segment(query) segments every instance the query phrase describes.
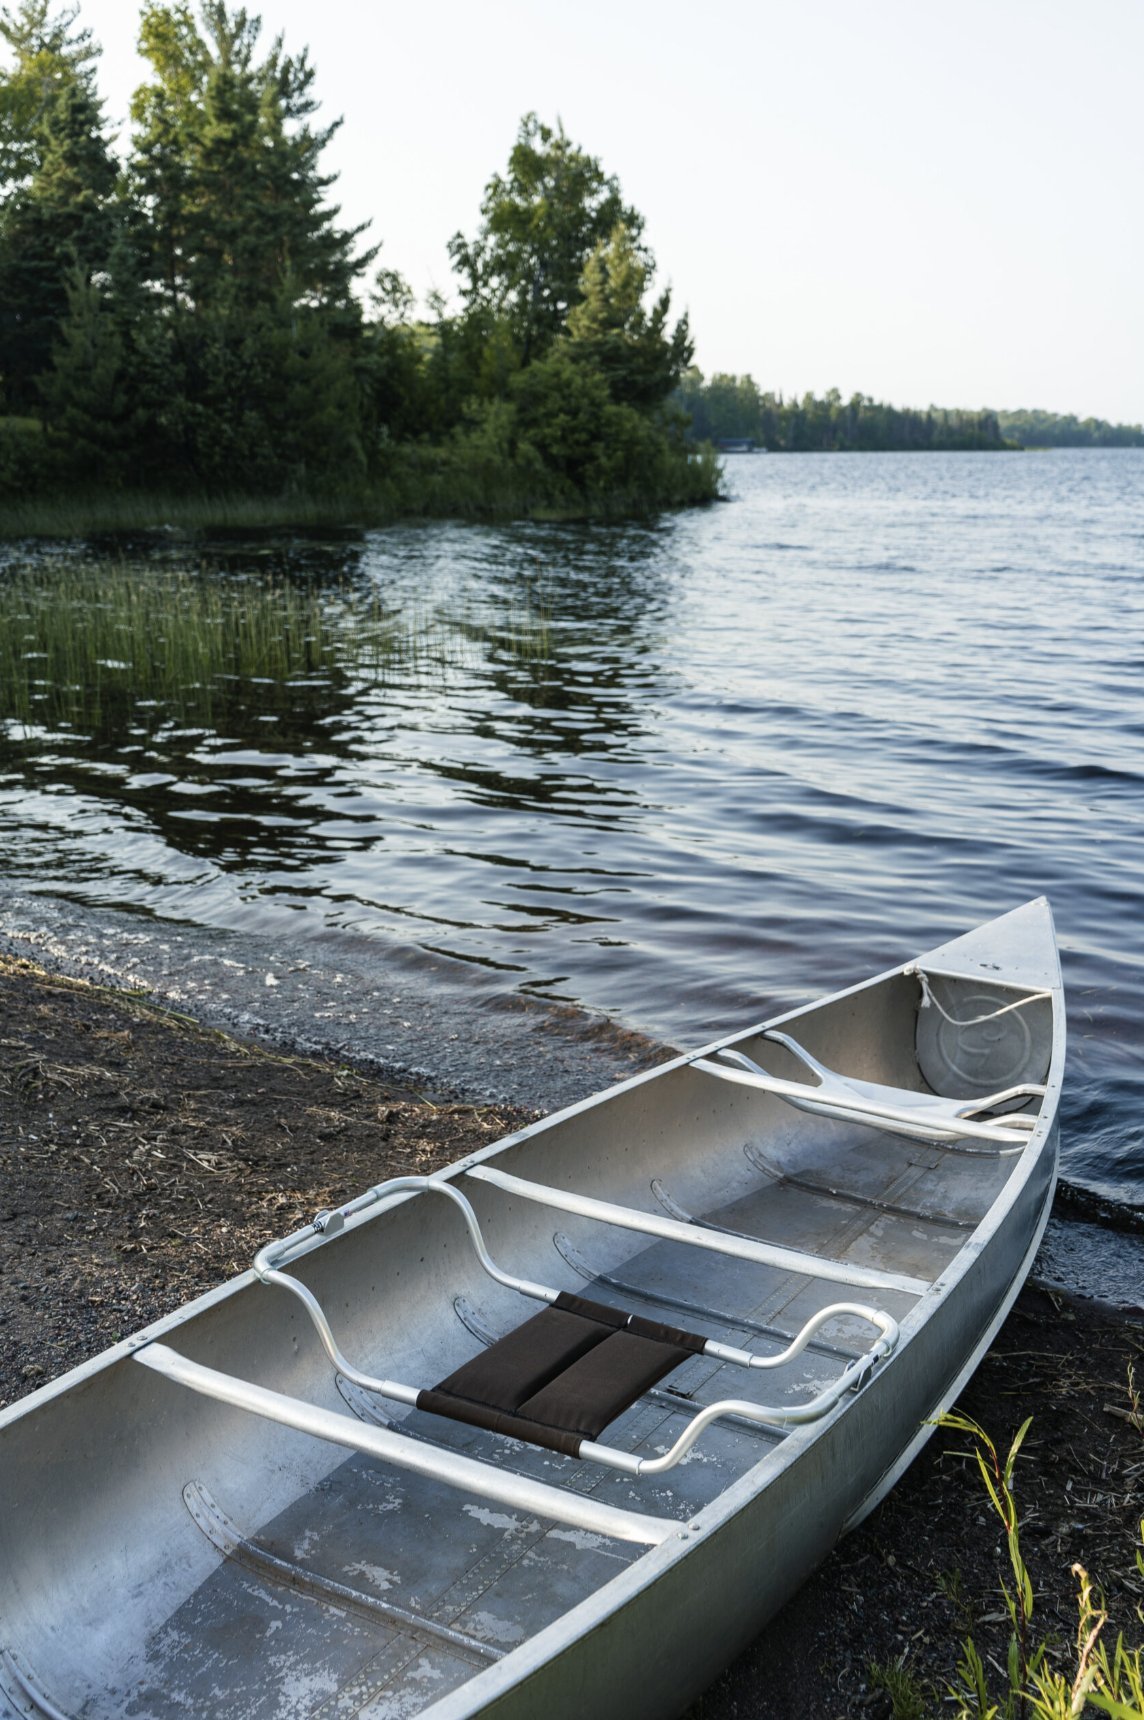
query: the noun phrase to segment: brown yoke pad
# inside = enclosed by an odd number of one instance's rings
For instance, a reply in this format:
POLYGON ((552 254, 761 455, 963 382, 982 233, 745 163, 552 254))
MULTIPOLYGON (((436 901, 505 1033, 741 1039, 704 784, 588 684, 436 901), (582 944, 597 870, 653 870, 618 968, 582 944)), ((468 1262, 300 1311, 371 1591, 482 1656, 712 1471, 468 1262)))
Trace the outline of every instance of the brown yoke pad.
POLYGON ((689 1355, 703 1352, 706 1338, 564 1292, 555 1302, 466 1363, 433 1388, 420 1391, 416 1407, 578 1458, 583 1439, 595 1441, 606 1426, 689 1355))

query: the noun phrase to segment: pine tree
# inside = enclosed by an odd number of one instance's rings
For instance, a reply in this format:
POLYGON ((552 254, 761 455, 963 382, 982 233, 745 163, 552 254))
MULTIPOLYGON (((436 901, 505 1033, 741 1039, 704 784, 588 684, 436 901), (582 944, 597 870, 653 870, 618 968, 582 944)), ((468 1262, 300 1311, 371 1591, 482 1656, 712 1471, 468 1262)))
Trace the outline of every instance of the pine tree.
POLYGON ((11 52, 13 64, 0 75, 0 193, 5 199, 28 185, 42 161, 42 143, 47 116, 63 90, 77 84, 95 97, 95 63, 100 53, 89 30, 76 28, 79 8, 73 5, 57 9, 56 0, 23 0, 15 10, 7 6, 0 10, 0 36, 11 52))
POLYGON ((73 483, 142 488, 167 482, 177 470, 185 438, 183 391, 162 317, 140 277, 139 261, 123 228, 113 243, 105 275, 91 282, 75 269, 68 283, 68 309, 54 347, 52 367, 41 382, 55 464, 73 483))
POLYGON ((39 382, 51 366, 53 347, 69 309, 69 290, 77 273, 86 284, 107 265, 117 222, 114 194, 117 177, 91 68, 95 52, 87 32, 73 35, 74 11, 53 17, 45 0, 26 0, 18 15, 3 14, 0 31, 16 54, 16 63, 0 84, 0 159, 5 177, 0 198, 0 373, 9 410, 34 413, 40 403, 39 382))
POLYGON ((606 377, 612 400, 646 412, 662 405, 677 386, 694 353, 686 313, 669 333, 670 290, 665 288, 648 312, 643 303, 652 273, 647 257, 624 224, 618 223, 606 241, 598 243, 582 270, 580 302, 570 310, 567 321, 570 350, 575 357, 592 361, 606 377))
POLYGON ((151 2, 142 13, 141 48, 154 73, 132 102, 135 131, 130 177, 147 277, 155 288, 186 395, 183 461, 187 476, 209 485, 244 483, 270 487, 319 470, 354 476, 360 466, 356 377, 364 327, 353 287, 377 251, 354 250, 363 228, 343 229, 325 198, 333 180, 320 171, 320 157, 339 123, 315 129, 314 73, 305 55, 287 56, 279 39, 258 59, 259 20, 218 0, 203 4, 201 30, 188 5, 151 2), (335 398, 344 433, 332 434, 330 400, 335 398))

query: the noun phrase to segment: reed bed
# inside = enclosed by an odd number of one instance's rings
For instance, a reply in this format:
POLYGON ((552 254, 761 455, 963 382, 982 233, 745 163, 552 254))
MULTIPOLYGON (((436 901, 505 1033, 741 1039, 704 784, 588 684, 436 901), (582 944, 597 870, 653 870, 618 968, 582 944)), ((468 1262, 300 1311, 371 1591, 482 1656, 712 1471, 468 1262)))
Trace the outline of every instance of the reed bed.
POLYGON ((333 586, 257 572, 235 575, 126 562, 63 560, 14 566, 0 575, 0 720, 35 730, 97 726, 130 710, 134 716, 207 722, 239 693, 277 707, 327 686, 348 692, 464 670, 492 657, 535 668, 546 660, 551 646, 548 618, 532 598, 466 607, 451 613, 421 607, 396 609, 376 589, 348 582, 333 586))

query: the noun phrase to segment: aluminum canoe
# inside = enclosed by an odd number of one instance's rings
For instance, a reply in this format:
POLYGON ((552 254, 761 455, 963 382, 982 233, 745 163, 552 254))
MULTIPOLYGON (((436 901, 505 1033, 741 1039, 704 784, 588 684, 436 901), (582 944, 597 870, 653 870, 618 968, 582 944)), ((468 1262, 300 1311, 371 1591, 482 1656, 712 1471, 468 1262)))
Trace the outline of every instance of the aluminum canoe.
POLYGON ((862 983, 721 1040, 534 1125, 432 1177, 383 1184, 261 1251, 254 1268, 0 1413, 0 1718, 67 1720, 332 1720, 336 1717, 664 1717, 683 1710, 901 1474, 971 1374, 1010 1308, 1038 1248, 1054 1190, 1066 1022, 1049 904, 1040 899, 862 983))

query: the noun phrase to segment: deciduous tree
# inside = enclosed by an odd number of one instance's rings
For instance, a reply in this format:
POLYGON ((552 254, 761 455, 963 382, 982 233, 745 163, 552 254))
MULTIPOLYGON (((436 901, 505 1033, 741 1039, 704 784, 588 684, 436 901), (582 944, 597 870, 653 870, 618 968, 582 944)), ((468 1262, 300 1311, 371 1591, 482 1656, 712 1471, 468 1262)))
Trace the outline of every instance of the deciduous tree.
POLYGON ((590 359, 605 377, 613 400, 648 412, 662 405, 676 387, 694 352, 686 314, 669 330, 671 289, 665 289, 648 310, 644 303, 652 272, 646 251, 636 243, 627 227, 619 222, 606 241, 598 242, 582 269, 580 299, 566 318, 571 352, 579 359, 590 359))

